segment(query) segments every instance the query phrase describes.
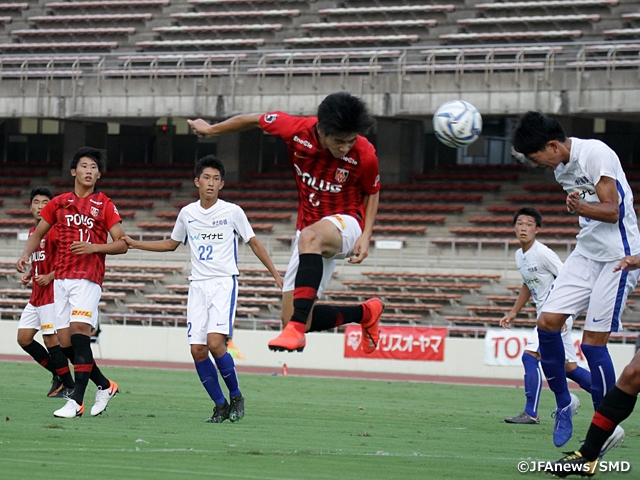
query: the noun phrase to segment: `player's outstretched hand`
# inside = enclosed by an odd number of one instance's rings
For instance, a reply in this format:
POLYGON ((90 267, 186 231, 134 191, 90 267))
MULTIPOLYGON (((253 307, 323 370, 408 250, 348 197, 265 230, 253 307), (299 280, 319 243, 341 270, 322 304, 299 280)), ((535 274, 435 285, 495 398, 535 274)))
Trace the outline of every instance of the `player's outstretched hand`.
POLYGON ((575 191, 568 194, 566 201, 567 211, 572 214, 576 214, 579 210, 580 200, 580 192, 575 191))
POLYGON ((640 268, 640 259, 636 256, 625 256, 617 266, 612 270, 615 272, 622 270, 630 271, 640 268))
POLYGON ((193 132, 197 135, 202 136, 211 135, 209 132, 211 125, 202 119, 199 118, 195 120, 187 120, 187 121, 193 132))
POLYGON ((370 239, 360 236, 356 241, 354 246, 353 253, 349 258, 348 263, 355 264, 363 263, 364 259, 368 257, 369 245, 370 239))
POLYGON ((509 329, 511 328, 511 321, 513 320, 513 316, 512 316, 509 314, 507 314, 501 319, 499 324, 502 328, 509 329))
POLYGON ((79 255, 83 255, 90 254, 94 253, 94 245, 86 242, 73 241, 70 247, 72 253, 79 255))
POLYGON ((26 266, 29 262, 29 258, 24 256, 19 258, 16 264, 16 268, 18 272, 23 273, 25 272, 25 268, 26 266))
POLYGON ((136 241, 127 235, 124 236, 120 238, 126 242, 129 249, 135 249, 136 247, 136 241))

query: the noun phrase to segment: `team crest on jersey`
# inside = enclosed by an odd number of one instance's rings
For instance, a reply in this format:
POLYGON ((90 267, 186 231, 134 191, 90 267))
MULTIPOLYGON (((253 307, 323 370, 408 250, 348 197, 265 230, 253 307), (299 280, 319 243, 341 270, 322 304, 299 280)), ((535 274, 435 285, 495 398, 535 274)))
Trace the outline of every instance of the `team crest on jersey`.
POLYGON ((344 183, 349 175, 349 171, 345 169, 339 168, 337 168, 335 175, 335 180, 340 183, 344 183))
POLYGON ((277 119, 278 115, 276 114, 266 114, 264 117, 265 124, 266 123, 272 123, 277 119))
POLYGON ((97 217, 99 215, 99 211, 98 208, 91 206, 90 208, 90 212, 92 216, 97 217))

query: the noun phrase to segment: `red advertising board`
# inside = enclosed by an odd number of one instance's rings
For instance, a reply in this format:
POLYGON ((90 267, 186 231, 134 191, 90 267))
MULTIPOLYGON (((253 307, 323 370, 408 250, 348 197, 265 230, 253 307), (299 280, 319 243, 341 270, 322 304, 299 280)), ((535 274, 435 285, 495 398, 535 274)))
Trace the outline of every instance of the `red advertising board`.
POLYGON ((412 327, 408 326, 381 326, 379 343, 377 349, 371 354, 364 353, 361 347, 362 331, 360 325, 347 325, 345 332, 345 358, 364 358, 387 359, 432 361, 444 361, 444 354, 445 340, 447 333, 447 328, 412 327))

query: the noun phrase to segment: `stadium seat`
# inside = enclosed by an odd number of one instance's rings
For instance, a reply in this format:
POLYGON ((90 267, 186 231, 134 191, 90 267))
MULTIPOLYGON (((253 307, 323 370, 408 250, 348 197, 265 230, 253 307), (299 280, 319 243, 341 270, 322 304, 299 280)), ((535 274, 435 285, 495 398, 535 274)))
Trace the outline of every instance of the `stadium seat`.
POLYGON ((440 215, 405 215, 383 214, 379 214, 375 217, 377 222, 400 223, 413 223, 436 224, 442 224, 446 221, 446 216, 440 215))
POLYGON ((115 23, 119 22, 136 21, 144 22, 152 20, 153 16, 151 13, 120 13, 116 14, 97 14, 75 15, 55 15, 33 16, 29 17, 28 21, 32 23, 72 23, 85 22, 89 23, 100 22, 108 22, 115 23))
POLYGON ((361 7, 327 8, 318 10, 318 14, 323 15, 346 15, 353 14, 357 15, 374 14, 386 14, 384 15, 399 13, 414 13, 418 14, 423 13, 452 12, 456 9, 453 4, 444 4, 442 5, 389 5, 361 7))
POLYGON ((133 272, 156 273, 172 273, 177 275, 184 270, 183 265, 169 265, 137 264, 135 265, 107 264, 106 269, 111 272, 133 272))
MULTIPOLYGON (((513 225, 513 216, 475 216, 467 218, 470 223, 484 225, 488 224, 507 225, 513 225)), ((543 219, 543 225, 559 225, 576 226, 578 222, 577 218, 572 215, 566 215, 562 217, 548 217, 543 219)))
MULTIPOLYGON (((554 205, 552 206, 540 205, 535 207, 543 216, 550 215, 569 215, 564 205, 554 205)), ((502 214, 506 213, 509 214, 514 215, 518 209, 518 207, 509 206, 505 205, 493 205, 495 206, 490 206, 486 209, 488 212, 502 214)))
POLYGON ((352 280, 346 280, 341 283, 350 288, 365 288, 374 291, 384 292, 395 289, 403 291, 410 291, 423 290, 432 291, 439 293, 444 291, 465 292, 472 294, 476 294, 478 290, 482 288, 482 284, 478 283, 462 283, 440 282, 400 281, 389 281, 379 280, 375 281, 369 280, 366 281, 362 280, 350 281, 352 280))
POLYGON ((28 2, 13 2, 9 3, 0 3, 0 11, 18 10, 19 11, 26 10, 30 7, 29 6, 28 2))
MULTIPOLYGON (((462 298, 462 294, 448 293, 449 294, 441 293, 413 292, 397 292, 376 292, 375 296, 379 297, 385 302, 389 299, 403 299, 413 301, 417 303, 424 301, 447 301, 454 307, 458 306, 458 301, 462 298)), ((324 291, 324 297, 329 300, 344 298, 348 298, 357 300, 363 302, 372 296, 372 291, 336 290, 324 291)))
POLYGON ((0 23, 11 23, 12 19, 12 17, 8 16, 0 16, 0 23))
POLYGON ((449 192, 462 191, 466 192, 473 191, 499 191, 501 187, 501 184, 481 183, 444 183, 422 184, 417 184, 383 184, 382 189, 386 191, 422 191, 426 192, 433 191, 445 191, 449 192))
MULTIPOLYGON (((183 182, 178 180, 174 181, 145 181, 147 182, 132 180, 119 180, 107 178, 100 178, 100 187, 105 188, 120 188, 125 189, 129 188, 134 189, 177 189, 182 186, 183 182)), ((48 183, 53 186, 72 188, 74 184, 72 180, 53 179, 48 183)))
POLYGON ((550 203, 555 204, 559 203, 566 204, 566 195, 562 192, 558 192, 558 194, 532 195, 509 195, 505 197, 505 200, 514 203, 533 205, 533 206, 542 205, 550 203))
MULTIPOLYGON (((493 236, 497 235, 504 236, 513 235, 514 232, 512 227, 457 227, 449 229, 451 233, 459 235, 482 235, 493 236)), ((539 235, 542 237, 545 236, 557 236, 564 237, 569 236, 574 237, 579 233, 580 229, 578 228, 543 228, 540 229, 539 235)))
POLYGON ((443 34, 438 37, 444 41, 464 41, 468 42, 483 41, 489 41, 522 40, 538 40, 554 38, 578 38, 583 35, 581 30, 563 30, 535 31, 528 30, 524 31, 497 32, 485 33, 465 33, 443 34))
POLYGON ((6 188, 0 188, 0 197, 16 197, 20 195, 22 190, 18 189, 6 188))
POLYGON ((282 41, 287 45, 312 45, 339 44, 362 43, 374 44, 387 43, 413 43, 419 40, 419 35, 400 35, 370 35, 356 36, 314 37, 307 37, 287 38, 282 41))
POLYGON ((403 204, 387 203, 379 204, 378 212, 390 212, 423 213, 462 213, 464 209, 464 205, 432 205, 420 203, 413 204, 411 203, 403 204))
POLYGON ((127 200, 117 200, 116 203, 117 207, 122 208, 148 209, 153 208, 155 202, 149 201, 127 200))
POLYGON ((194 40, 170 40, 146 41, 136 42, 136 46, 143 48, 185 48, 214 47, 237 46, 259 46, 264 44, 265 40, 261 38, 246 39, 240 38, 234 39, 206 39, 194 40))
MULTIPOLYGON (((171 232, 174 226, 175 222, 157 222, 150 221, 146 222, 141 222, 137 224, 138 228, 171 232)), ((273 228, 273 224, 253 224, 252 227, 254 231, 260 232, 271 231, 273 228)))
POLYGON ((437 25, 437 20, 388 20, 386 21, 369 21, 347 22, 333 22, 305 23, 300 25, 301 28, 313 30, 328 30, 360 28, 409 28, 432 27, 437 25))
MULTIPOLYGON (((152 191, 140 190, 129 190, 125 189, 115 190, 110 190, 106 189, 102 192, 112 199, 117 198, 161 198, 168 199, 172 195, 172 191, 168 190, 156 190, 152 191)), ((114 201, 117 205, 119 203, 114 201)))
POLYGON ((410 234, 423 235, 426 233, 427 227, 409 226, 400 226, 374 225, 373 229, 373 233, 378 235, 383 234, 410 234))
POLYGON ((153 31, 163 34, 183 34, 181 33, 194 34, 216 32, 233 32, 256 31, 278 31, 282 30, 282 24, 225 24, 221 25, 209 25, 154 27, 153 31))
POLYGON ((482 200, 482 195, 470 194, 445 194, 447 193, 437 194, 415 193, 411 192, 402 194, 400 193, 386 193, 383 191, 380 196, 386 202, 392 202, 396 201, 401 202, 414 202, 418 203, 423 202, 443 202, 448 203, 452 202, 469 203, 480 203, 482 200))
POLYGON ((481 10, 496 10, 501 9, 510 10, 539 8, 564 8, 568 7, 575 8, 598 7, 607 6, 617 6, 620 0, 541 0, 539 1, 527 1, 505 2, 483 3, 476 4, 475 8, 481 10))
POLYGON ((419 279, 425 281, 436 279, 447 279, 459 282, 473 280, 488 281, 492 283, 500 279, 502 275, 496 274, 478 274, 466 273, 462 274, 456 273, 424 273, 393 271, 363 271, 362 275, 372 278, 382 278, 386 279, 393 278, 400 280, 409 278, 414 279, 419 279))
POLYGON ((516 173, 486 173, 482 174, 446 173, 423 173, 421 174, 410 174, 409 179, 415 182, 436 182, 445 181, 462 182, 471 180, 476 181, 482 180, 487 181, 495 181, 506 182, 517 181, 520 175, 516 173))
POLYGON ((102 287, 104 291, 128 291, 132 292, 138 296, 142 296, 146 284, 142 282, 103 282, 102 287))
MULTIPOLYGON (((110 50, 118 48, 118 42, 112 42, 106 41, 104 42, 57 42, 35 43, 4 43, 0 44, 0 51, 10 52, 13 51, 29 51, 52 50, 110 50)), ((6 75, 5 71, 2 75, 6 75)), ((82 72, 75 72, 79 74, 82 72)))
POLYGON ((92 28, 75 28, 47 29, 43 28, 39 29, 17 29, 12 31, 10 35, 23 36, 74 36, 91 35, 100 36, 123 35, 131 35, 135 34, 136 30, 134 27, 113 27, 109 28, 103 27, 96 27, 92 28))
POLYGON ((574 22, 596 22, 600 21, 601 16, 597 14, 578 14, 574 15, 555 15, 519 16, 497 17, 466 18, 457 20, 457 23, 461 25, 488 25, 530 23, 551 23, 574 22))
POLYGON ((161 7, 170 5, 170 0, 103 0, 81 1, 71 1, 59 2, 49 2, 45 4, 45 7, 51 9, 73 9, 110 8, 126 8, 149 7, 161 7))
POLYGON ((177 13, 171 14, 171 18, 179 20, 208 19, 230 18, 261 17, 291 17, 300 15, 300 9, 274 9, 272 10, 255 10, 233 11, 198 12, 177 13))

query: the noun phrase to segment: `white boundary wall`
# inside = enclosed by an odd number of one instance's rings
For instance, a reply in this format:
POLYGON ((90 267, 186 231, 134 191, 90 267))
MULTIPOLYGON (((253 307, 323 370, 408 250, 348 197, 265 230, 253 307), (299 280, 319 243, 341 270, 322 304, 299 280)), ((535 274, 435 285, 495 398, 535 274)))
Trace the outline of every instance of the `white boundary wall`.
MULTIPOLYGON (((484 339, 447 338, 445 342, 444 362, 434 362, 344 358, 344 338, 342 334, 324 333, 314 333, 307 336, 307 345, 303 354, 295 353, 274 353, 268 350, 267 342, 278 334, 274 331, 259 331, 235 330, 234 341, 247 359, 237 361, 238 366, 272 367, 278 372, 284 362, 289 368, 316 369, 407 374, 513 379, 520 379, 523 375, 523 367, 499 366, 488 366, 484 364, 484 339)), ((181 328, 103 325, 99 344, 94 346, 94 355, 98 358, 117 360, 147 361, 192 363, 185 335, 187 330, 181 328)), ((25 360, 29 359, 16 342, 17 321, 0 321, 0 354, 25 355, 25 360)), ((610 344, 609 348, 618 375, 634 355, 635 345, 610 344)))

